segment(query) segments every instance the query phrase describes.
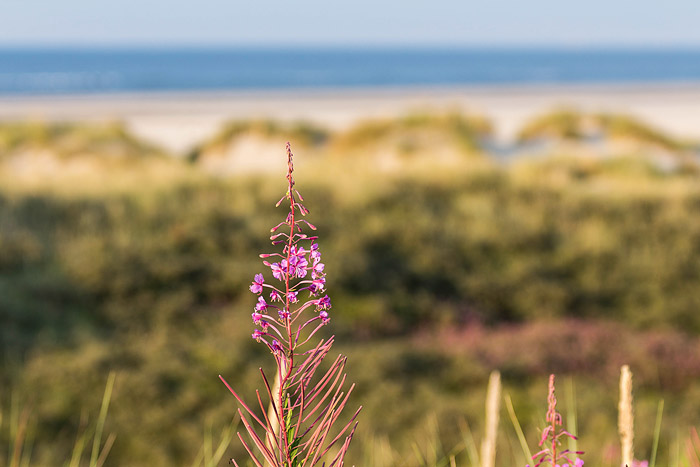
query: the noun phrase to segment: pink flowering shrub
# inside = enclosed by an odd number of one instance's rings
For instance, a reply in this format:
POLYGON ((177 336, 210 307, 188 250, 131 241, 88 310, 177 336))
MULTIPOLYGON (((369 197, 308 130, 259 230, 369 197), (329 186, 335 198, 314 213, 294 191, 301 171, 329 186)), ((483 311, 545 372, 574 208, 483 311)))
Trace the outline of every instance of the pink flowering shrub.
POLYGON ((544 448, 533 456, 533 460, 536 462, 534 467, 538 467, 542 465, 549 465, 553 467, 583 467, 584 461, 577 457, 572 462, 571 455, 580 455, 584 453, 580 451, 572 452, 568 449, 560 450, 562 438, 566 438, 577 439, 574 435, 563 429, 562 424, 562 415, 556 411, 557 400, 555 394, 555 378, 553 374, 549 377, 548 408, 546 415, 546 421, 548 424, 543 431, 540 439, 539 446, 544 448))
POLYGON ((303 218, 309 212, 301 203, 304 199, 294 187, 293 169, 293 156, 288 142, 287 194, 276 204, 289 203, 289 210, 285 220, 271 229, 272 244, 282 246, 281 252, 261 254, 265 266, 269 267, 274 282, 267 282, 263 274, 255 274, 250 291, 258 296, 251 319, 257 327, 251 336, 269 349, 276 362, 275 381, 273 385, 261 368, 261 373, 269 406, 268 410, 259 391, 256 391, 259 410, 250 408, 221 376, 219 376, 244 409, 238 412, 255 449, 238 433, 239 438, 256 466, 263 467, 260 455, 266 464, 274 467, 312 466, 322 462, 324 466, 341 466, 357 425, 356 418, 362 407, 338 430, 333 429, 341 414, 354 387, 344 390, 346 376, 344 369, 346 358, 339 355, 320 377, 314 376, 332 347, 333 337, 320 341, 310 348, 304 350, 315 334, 330 321, 331 298, 325 293, 325 270, 316 236, 305 233, 317 228, 303 218))

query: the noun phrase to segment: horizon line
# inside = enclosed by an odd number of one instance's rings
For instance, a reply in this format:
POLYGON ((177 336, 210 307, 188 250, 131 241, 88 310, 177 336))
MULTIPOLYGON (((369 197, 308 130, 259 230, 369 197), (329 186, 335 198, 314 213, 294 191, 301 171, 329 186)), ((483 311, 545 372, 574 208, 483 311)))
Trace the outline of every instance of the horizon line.
POLYGON ((213 42, 209 43, 183 42, 136 42, 130 43, 110 42, 89 44, 74 42, 55 43, 32 42, 0 43, 0 51, 7 50, 136 50, 223 50, 296 51, 300 50, 317 51, 471 51, 612 51, 642 51, 700 51, 700 44, 680 43, 675 44, 643 43, 589 43, 585 44, 515 43, 384 43, 377 44, 365 43, 237 43, 213 42))

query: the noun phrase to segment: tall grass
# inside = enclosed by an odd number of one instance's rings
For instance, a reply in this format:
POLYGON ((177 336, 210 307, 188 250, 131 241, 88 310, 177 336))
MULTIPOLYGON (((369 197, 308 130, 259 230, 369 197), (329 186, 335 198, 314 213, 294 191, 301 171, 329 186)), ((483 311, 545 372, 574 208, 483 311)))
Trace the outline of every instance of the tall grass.
MULTIPOLYGON (((116 433, 109 433, 107 438, 103 440, 104 430, 115 380, 115 372, 110 372, 106 383, 98 416, 94 423, 90 423, 86 412, 82 412, 79 428, 75 436, 70 456, 63 462, 54 455, 53 464, 61 464, 67 467, 79 467, 84 464, 90 467, 103 467, 116 439, 116 433)), ((32 454, 36 441, 37 421, 30 402, 20 401, 20 397, 16 392, 12 394, 7 421, 3 416, 2 406, 0 409, 0 440, 7 445, 0 445, 0 455, 4 450, 7 455, 7 467, 25 467, 36 464, 32 458, 32 454)))
POLYGON ((215 443, 215 438, 213 432, 212 424, 207 425, 201 447, 190 467, 214 467, 218 466, 224 457, 240 424, 240 418, 234 417, 230 424, 221 431, 218 443, 215 443))
POLYGON ((6 430, 7 456, 7 466, 12 467, 22 467, 30 465, 33 442, 33 434, 34 428, 30 419, 31 412, 27 406, 22 406, 18 393, 12 393, 11 400, 6 422, 3 418, 2 409, 0 407, 0 429, 6 430), (3 426, 3 420, 7 427, 3 426))
POLYGON ((112 395, 113 388, 116 376, 114 372, 111 372, 108 377, 104 392, 98 417, 93 428, 88 424, 87 417, 81 417, 81 430, 78 432, 70 460, 66 465, 69 467, 79 467, 82 465, 83 457, 87 455, 87 450, 88 445, 92 444, 88 465, 90 467, 102 467, 105 463, 115 441, 117 435, 114 433, 110 433, 102 445, 102 437, 106 419, 112 395))

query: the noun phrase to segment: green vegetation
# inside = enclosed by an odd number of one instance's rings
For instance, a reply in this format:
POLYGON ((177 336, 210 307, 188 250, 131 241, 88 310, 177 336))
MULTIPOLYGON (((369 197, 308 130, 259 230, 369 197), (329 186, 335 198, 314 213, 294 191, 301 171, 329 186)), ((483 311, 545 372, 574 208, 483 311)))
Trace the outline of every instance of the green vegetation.
POLYGON ((85 125, 70 123, 12 123, 0 123, 0 159, 26 151, 43 149, 50 150, 52 154, 64 159, 79 156, 98 156, 102 161, 132 159, 164 155, 163 151, 133 136, 119 123, 85 125))
POLYGON ((221 150, 243 136, 254 136, 264 139, 272 139, 289 141, 296 147, 307 149, 321 146, 327 142, 330 136, 328 131, 306 122, 298 122, 290 124, 285 124, 270 120, 246 121, 234 121, 227 124, 214 136, 209 140, 199 145, 191 151, 187 158, 194 163, 205 153, 212 150, 221 150))
MULTIPOLYGON (((8 406, 6 424, 3 418, 4 407, 0 406, 0 458, 8 460, 5 465, 12 467, 24 467, 35 464, 32 458, 34 443, 42 444, 43 438, 35 439, 37 428, 37 419, 31 408, 31 403, 17 393, 19 391, 13 391, 8 406)), ((103 467, 116 438, 115 434, 111 433, 103 440, 104 429, 115 380, 115 375, 112 371, 108 377, 98 416, 94 424, 89 421, 88 415, 84 410, 81 415, 79 428, 69 457, 65 457, 66 461, 63 465, 70 467, 77 467, 84 465, 91 467, 103 467)), ((44 451, 39 447, 40 452, 44 451)))
MULTIPOLYGON (((604 454, 616 445, 616 388, 619 366, 627 362, 635 373, 638 452, 648 458, 653 448, 659 465, 672 465, 675 443, 684 443, 700 407, 699 312, 700 248, 700 182, 697 170, 660 171, 642 161, 553 158, 499 166, 469 158, 457 166, 370 172, 345 157, 323 157, 323 150, 307 161, 298 150, 298 182, 320 232, 333 305, 330 332, 338 335, 338 350, 349 356, 347 372, 358 385, 352 400, 365 406, 348 463, 377 466, 448 465, 468 465, 483 432, 483 406, 489 373, 497 368, 529 445, 535 447, 546 403, 546 375, 572 376, 576 389, 576 422, 588 465, 604 465, 604 454), (665 400, 662 425, 654 426, 660 398, 665 400)), ((208 465, 243 452, 237 440, 227 444, 237 406, 216 376, 221 373, 249 400, 259 379, 258 368, 270 359, 251 338, 254 297, 248 290, 270 227, 281 213, 272 207, 285 180, 264 175, 210 178, 183 162, 179 170, 164 169, 157 184, 153 172, 138 173, 127 189, 119 181, 83 189, 79 183, 54 180, 52 188, 28 186, 3 178, 0 200, 0 405, 12 407, 9 388, 32 397, 20 406, 31 407, 32 466, 54 465, 72 459, 78 433, 85 433, 81 408, 99 408, 105 381, 112 370, 117 376, 107 416, 99 432, 116 434, 108 465, 208 465)), ((502 411, 496 465, 513 466, 523 458, 518 437, 502 411)), ((340 136, 330 135, 325 143, 341 156, 340 136)), ((453 117, 439 117, 433 128, 452 128, 453 117)), ((13 430, 16 438, 22 411, 15 410, 13 430)), ((410 135, 411 118, 397 126, 410 135)), ((3 437, 0 455, 7 457, 9 443, 3 437)), ((284 141, 280 140, 280 162, 285 164, 284 141)), ((84 452, 94 452, 87 437, 84 452)))
POLYGON ((599 115, 595 117, 600 127, 605 134, 612 138, 624 138, 654 145, 658 147, 672 151, 680 151, 688 148, 688 144, 674 139, 656 129, 637 120, 631 117, 622 115, 599 115))
POLYGON ((218 133, 209 140, 199 145, 190 152, 187 159, 196 163, 211 153, 223 153, 242 138, 251 137, 266 140, 290 141, 294 147, 300 148, 310 155, 325 154, 332 154, 344 157, 375 156, 388 153, 403 156, 436 154, 441 151, 450 151, 460 155, 481 153, 483 141, 491 135, 491 125, 485 118, 452 113, 444 114, 414 113, 400 118, 363 121, 344 131, 335 132, 304 122, 286 123, 267 120, 257 121, 235 121, 228 124, 218 133))
POLYGON ((545 138, 570 139, 577 139, 581 137, 583 132, 584 116, 576 111, 568 109, 561 109, 551 113, 543 115, 534 119, 520 130, 518 138, 521 141, 527 141, 545 138))
POLYGON ((671 151, 683 151, 692 148, 689 143, 677 140, 641 121, 627 115, 605 114, 586 114, 570 109, 561 109, 556 111, 537 117, 520 130, 518 138, 522 142, 542 139, 581 140, 587 137, 601 137, 613 139, 622 139, 671 151))
POLYGON ((369 151, 388 150, 395 150, 404 155, 421 154, 429 154, 444 146, 453 147, 462 153, 471 154, 480 151, 484 139, 490 136, 492 128, 486 119, 476 116, 467 116, 455 113, 441 114, 417 113, 394 119, 374 120, 363 122, 345 132, 339 134, 332 140, 332 150, 337 153, 355 155, 369 151))

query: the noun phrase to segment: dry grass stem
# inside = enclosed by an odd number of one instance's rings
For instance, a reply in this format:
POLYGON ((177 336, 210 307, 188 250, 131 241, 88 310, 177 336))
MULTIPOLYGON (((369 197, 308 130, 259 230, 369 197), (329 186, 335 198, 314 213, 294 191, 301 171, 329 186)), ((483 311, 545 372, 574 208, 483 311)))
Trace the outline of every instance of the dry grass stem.
POLYGON ((481 467, 495 467, 495 452, 498 427, 501 391, 501 386, 500 373, 497 371, 493 371, 490 376, 487 393, 486 408, 486 422, 485 437, 481 446, 481 467))
POLYGON ((619 411, 618 414, 618 427, 621 445, 621 466, 632 466, 634 455, 633 449, 634 431, 634 424, 632 404, 633 404, 632 387, 632 374, 627 364, 621 368, 620 385, 619 411))

